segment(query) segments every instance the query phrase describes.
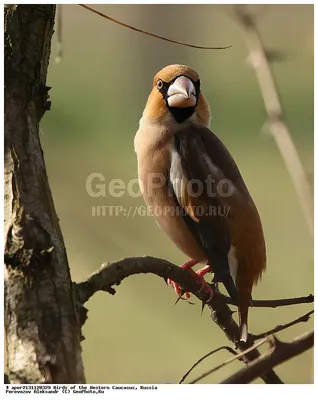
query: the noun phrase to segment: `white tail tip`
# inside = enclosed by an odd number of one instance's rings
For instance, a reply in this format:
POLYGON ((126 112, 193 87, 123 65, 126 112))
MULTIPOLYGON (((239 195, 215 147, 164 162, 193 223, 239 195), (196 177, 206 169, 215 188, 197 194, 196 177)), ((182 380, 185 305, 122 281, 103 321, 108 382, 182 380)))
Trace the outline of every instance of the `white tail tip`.
POLYGON ((247 340, 248 335, 247 324, 243 324, 240 328, 240 341, 246 342, 247 340))

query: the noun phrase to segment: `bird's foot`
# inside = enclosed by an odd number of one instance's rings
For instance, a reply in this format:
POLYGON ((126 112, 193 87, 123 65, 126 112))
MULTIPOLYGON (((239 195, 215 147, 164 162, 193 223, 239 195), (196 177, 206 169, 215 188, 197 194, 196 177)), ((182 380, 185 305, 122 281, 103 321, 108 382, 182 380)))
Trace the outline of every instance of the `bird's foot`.
MULTIPOLYGON (((207 265, 197 271, 192 271, 192 267, 196 265, 199 262, 192 260, 191 260, 186 263, 180 266, 180 268, 186 269, 190 271, 194 276, 196 281, 201 284, 201 287, 199 291, 202 291, 208 294, 209 294, 209 298, 207 302, 211 300, 213 298, 214 294, 214 293, 211 287, 205 281, 203 277, 207 273, 211 270, 211 266, 207 265)), ((171 284, 175 291, 178 296, 178 300, 181 299, 186 300, 190 298, 190 293, 187 291, 184 292, 181 288, 179 284, 175 282, 168 278, 167 283, 168 285, 171 284)))
MULTIPOLYGON (((185 300, 189 298, 190 296, 189 292, 183 292, 179 284, 173 281, 169 278, 167 280, 167 285, 171 284, 175 291, 178 296, 178 299, 182 299, 185 300)), ((198 262, 193 260, 189 260, 189 261, 181 265, 180 268, 192 271, 192 267, 196 265, 198 262)))
POLYGON ((198 291, 202 291, 205 293, 209 294, 209 299, 205 302, 209 302, 212 299, 214 295, 214 291, 212 290, 211 286, 207 284, 203 277, 204 277, 205 274, 211 271, 211 267, 208 265, 206 265, 206 266, 202 268, 195 272, 193 271, 197 276, 196 280, 201 284, 201 289, 198 291))

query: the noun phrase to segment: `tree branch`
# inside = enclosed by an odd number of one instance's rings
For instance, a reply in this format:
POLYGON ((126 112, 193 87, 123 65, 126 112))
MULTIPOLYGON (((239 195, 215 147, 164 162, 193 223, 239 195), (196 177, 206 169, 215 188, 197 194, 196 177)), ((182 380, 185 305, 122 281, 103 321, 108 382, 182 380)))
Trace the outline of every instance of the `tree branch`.
POLYGON ((193 384, 198 382, 213 373, 227 365, 238 359, 243 359, 243 356, 256 349, 268 341, 269 341, 269 338, 264 338, 259 342, 254 344, 250 347, 244 351, 240 353, 238 353, 215 367, 204 373, 195 379, 190 382, 190 384, 193 384))
POLYGON ((206 300, 206 294, 199 292, 200 286, 194 279, 193 275, 190 271, 182 269, 175 265, 165 260, 147 256, 142 257, 136 257, 126 258, 118 261, 105 263, 84 282, 76 284, 79 303, 84 304, 96 291, 105 291, 111 294, 115 294, 116 292, 112 286, 121 284, 122 280, 132 275, 151 273, 163 278, 165 281, 169 278, 179 283, 184 288, 192 292, 201 300, 206 300))
POLYGON ((313 347, 314 343, 314 330, 308 332, 289 343, 279 341, 276 337, 271 338, 271 346, 268 352, 265 353, 256 360, 230 377, 221 382, 224 384, 246 384, 251 382, 262 374, 264 374, 272 368, 300 354, 313 347))
POLYGON ((265 107, 268 117, 267 125, 270 130, 287 168, 290 176, 306 221, 311 236, 313 236, 314 230, 313 195, 311 188, 308 182, 306 174, 290 132, 284 120, 283 111, 275 81, 270 66, 270 61, 263 44, 254 19, 251 13, 249 13, 246 5, 236 5, 235 8, 237 18, 243 30, 252 66, 255 72, 264 102, 265 107))
MULTIPOLYGON (((213 304, 209 304, 211 311, 211 315, 212 319, 222 330, 225 334, 227 338, 235 344, 239 350, 243 352, 248 349, 254 345, 253 337, 249 334, 246 342, 239 341, 239 328, 235 321, 233 320, 232 316, 232 312, 228 305, 219 297, 215 296, 213 304)), ((282 381, 272 369, 265 374, 261 376, 265 383, 272 384, 282 384, 282 381)), ((254 349, 245 354, 243 358, 245 363, 247 363, 259 357, 260 353, 257 349, 254 349)))
MULTIPOLYGON (((309 295, 301 297, 289 298, 283 299, 261 300, 252 300, 252 307, 261 307, 265 308, 266 307, 273 308, 285 306, 296 305, 300 304, 313 303, 314 301, 314 295, 310 294, 309 295)), ((226 304, 235 305, 234 301, 229 297, 225 295, 221 294, 220 295, 226 304)))
POLYGON ((219 351, 222 350, 226 350, 232 354, 235 355, 239 354, 238 353, 230 347, 226 346, 222 346, 206 354, 194 363, 182 377, 178 383, 178 384, 182 384, 187 377, 195 367, 196 367, 203 361, 207 358, 219 351))
POLYGON ((248 349, 244 352, 238 353, 231 349, 225 346, 221 347, 210 352, 205 355, 198 360, 186 373, 182 378, 179 383, 182 383, 190 373, 195 367, 209 356, 214 354, 218 351, 224 349, 228 350, 236 355, 217 366, 204 373, 189 383, 192 384, 196 383, 228 364, 237 359, 242 359, 242 356, 255 348, 256 348, 268 341, 271 343, 272 339, 269 336, 273 334, 279 332, 288 328, 298 323, 303 322, 307 322, 314 311, 314 309, 300 317, 286 324, 277 326, 277 327, 261 334, 257 335, 251 335, 254 341, 261 339, 263 339, 263 341, 257 343, 248 349))
POLYGON ((256 335, 252 334, 253 340, 257 340, 273 334, 284 330, 299 323, 305 322, 309 322, 308 321, 310 317, 314 312, 314 310, 311 310, 311 311, 292 321, 283 325, 279 325, 272 329, 260 334, 256 335))
MULTIPOLYGON (((193 293, 199 299, 204 302, 207 302, 206 294, 199 290, 200 286, 196 281, 193 274, 189 271, 184 270, 169 262, 158 258, 150 257, 134 257, 104 264, 98 271, 94 273, 84 282, 76 284, 77 297, 80 304, 84 304, 95 292, 101 290, 114 294, 115 290, 111 287, 114 285, 119 285, 121 281, 131 275, 143 273, 153 273, 167 280, 169 278, 180 284, 182 288, 193 293)), ((220 327, 230 341, 232 342, 242 351, 246 350, 255 344, 250 334, 246 343, 239 341, 239 327, 233 319, 231 310, 221 297, 217 289, 215 287, 215 296, 206 304, 210 308, 212 320, 220 327)), ((266 383, 283 383, 274 371, 269 371, 261 377, 266 383)), ((257 349, 254 349, 243 356, 243 360, 247 363, 259 357, 260 354, 257 349)), ((86 317, 86 310, 82 310, 82 322, 86 317)))
POLYGON ((55 5, 6 5, 4 11, 5 46, 4 51, 5 74, 4 111, 5 123, 4 127, 5 183, 4 197, 5 213, 5 227, 4 313, 7 353, 8 377, 11 383, 83 383, 85 380, 81 355, 79 318, 75 306, 73 288, 65 248, 48 181, 39 135, 39 122, 50 105, 46 83, 55 13, 55 5))

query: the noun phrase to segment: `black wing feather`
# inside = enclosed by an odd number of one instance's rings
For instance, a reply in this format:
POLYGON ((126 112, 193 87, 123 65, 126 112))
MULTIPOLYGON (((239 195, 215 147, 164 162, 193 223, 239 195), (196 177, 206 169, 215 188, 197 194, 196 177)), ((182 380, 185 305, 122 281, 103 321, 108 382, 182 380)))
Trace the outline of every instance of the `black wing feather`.
MULTIPOLYGON (((221 211, 222 204, 217 196, 211 197, 210 195, 208 199, 209 206, 206 210, 210 215, 204 215, 198 216, 198 222, 194 221, 184 210, 183 217, 184 220, 197 242, 201 247, 206 255, 209 263, 213 269, 216 281, 222 281, 233 301, 237 301, 237 290, 229 271, 228 254, 231 247, 230 233, 225 219, 219 211, 211 215, 211 209, 221 211)), ((181 160, 182 169, 188 180, 198 179, 206 176, 213 171, 206 163, 210 159, 200 134, 194 131, 201 128, 191 128, 182 130, 176 133, 174 137, 175 148, 181 160)), ((177 202, 182 206, 176 195, 173 187, 173 183, 170 179, 170 187, 177 202)), ((213 178, 217 184, 219 179, 216 169, 213 178)))

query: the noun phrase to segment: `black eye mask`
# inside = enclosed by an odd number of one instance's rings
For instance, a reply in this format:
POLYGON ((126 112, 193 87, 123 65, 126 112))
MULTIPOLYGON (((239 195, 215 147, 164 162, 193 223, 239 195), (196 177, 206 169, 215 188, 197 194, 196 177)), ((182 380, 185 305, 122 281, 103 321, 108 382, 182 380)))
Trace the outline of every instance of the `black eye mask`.
POLYGON ((166 103, 167 107, 174 118, 175 118, 176 122, 181 123, 183 122, 192 116, 195 111, 200 93, 200 80, 195 81, 190 78, 185 76, 185 75, 180 75, 176 77, 169 83, 162 81, 163 85, 161 89, 158 89, 159 91, 162 95, 166 103), (196 105, 191 107, 182 108, 176 107, 170 107, 167 100, 168 100, 167 93, 170 86, 170 85, 174 83, 176 79, 177 79, 181 76, 184 76, 189 79, 190 79, 194 86, 196 91, 196 105))

